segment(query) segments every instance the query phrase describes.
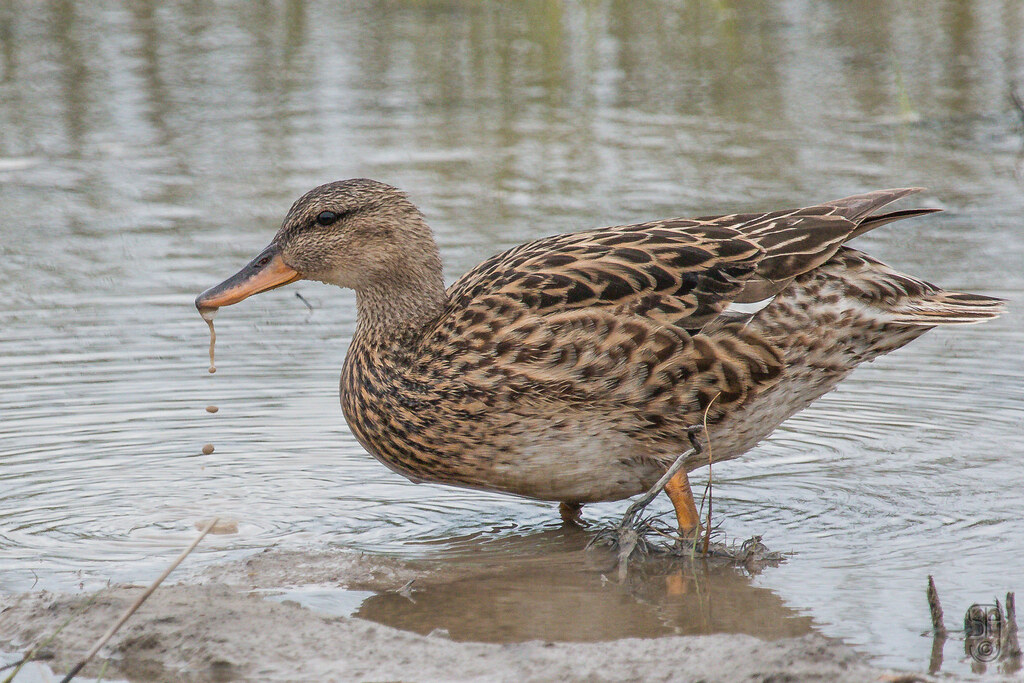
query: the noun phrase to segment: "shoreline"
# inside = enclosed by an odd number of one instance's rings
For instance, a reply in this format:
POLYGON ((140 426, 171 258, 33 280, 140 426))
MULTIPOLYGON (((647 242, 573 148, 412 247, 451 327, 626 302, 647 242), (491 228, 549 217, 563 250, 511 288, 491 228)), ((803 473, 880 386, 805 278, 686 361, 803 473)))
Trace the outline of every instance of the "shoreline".
MULTIPOLYGON (((82 673, 94 677, 108 658, 107 679, 117 675, 132 681, 302 681, 349 680, 482 681, 709 680, 863 681, 880 679, 895 672, 871 667, 866 657, 815 632, 772 640, 730 633, 574 642, 537 639, 518 642, 480 642, 453 636, 439 627, 426 636, 361 618, 314 611, 288 598, 289 588, 319 586, 370 592, 416 603, 415 582, 448 582, 485 569, 406 561, 342 550, 304 552, 270 550, 246 559, 209 567, 197 576, 161 586, 82 673)), ((74 618, 48 648, 52 669, 66 672, 145 586, 117 585, 93 593, 65 594, 42 591, 0 596, 0 641, 6 649, 22 652, 57 629, 73 613, 74 618)))

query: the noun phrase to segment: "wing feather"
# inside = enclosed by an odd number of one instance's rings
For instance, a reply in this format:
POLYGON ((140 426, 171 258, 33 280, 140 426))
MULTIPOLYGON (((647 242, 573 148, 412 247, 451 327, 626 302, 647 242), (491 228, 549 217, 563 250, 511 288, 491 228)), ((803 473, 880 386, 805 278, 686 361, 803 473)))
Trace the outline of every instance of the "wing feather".
POLYGON ((487 259, 448 288, 449 303, 430 336, 453 369, 472 379, 471 386, 502 385, 505 395, 543 407, 553 401, 566 406, 578 399, 591 408, 604 404, 616 412, 628 404, 649 423, 714 404, 713 414, 723 411, 776 382, 783 366, 778 350, 745 329, 748 316, 732 316, 725 310, 731 302, 753 302, 775 295, 796 277, 825 263, 852 237, 891 220, 927 212, 916 210, 870 217, 875 210, 915 190, 884 190, 797 210, 657 221, 554 236, 526 243, 487 259))
POLYGON ((472 308, 482 296, 499 296, 520 304, 524 314, 543 316, 572 310, 609 307, 654 315, 667 324, 695 331, 719 314, 743 288, 745 280, 752 275, 766 251, 734 229, 691 221, 673 220, 601 229, 551 237, 527 243, 488 259, 449 288, 450 311, 472 308))

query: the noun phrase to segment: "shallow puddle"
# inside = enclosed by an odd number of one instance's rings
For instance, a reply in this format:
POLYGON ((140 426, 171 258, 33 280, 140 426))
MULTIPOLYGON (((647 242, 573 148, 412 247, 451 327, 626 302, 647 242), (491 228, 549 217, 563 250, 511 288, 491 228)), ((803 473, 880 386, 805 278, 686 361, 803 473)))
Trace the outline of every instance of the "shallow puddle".
MULTIPOLYGON (((771 590, 756 586, 741 568, 654 558, 634 562, 623 584, 616 582, 616 555, 600 549, 583 551, 590 534, 572 530, 555 530, 522 537, 503 538, 483 549, 445 554, 444 560, 427 563, 436 573, 414 582, 405 592, 383 592, 367 598, 353 615, 424 635, 440 629, 454 640, 508 642, 533 640, 564 641, 599 641, 623 638, 722 633, 742 633, 769 639, 798 636, 812 631, 812 620, 789 607, 771 590)), ((452 539, 456 547, 464 542, 452 539)))
POLYGON ((253 591, 257 594, 263 593, 269 599, 281 602, 293 602, 308 609, 333 616, 353 617, 364 602, 377 594, 371 591, 353 590, 332 586, 309 585, 280 589, 268 589, 264 591, 253 591))
MULTIPOLYGON (((237 519, 238 532, 206 538, 180 572, 266 548, 341 547, 487 569, 414 585, 410 597, 385 592, 362 597, 355 614, 419 632, 442 628, 458 639, 580 638, 739 630, 765 636, 814 629, 852 644, 883 666, 927 668, 931 646, 924 587, 934 574, 951 627, 970 605, 1024 587, 1024 467, 1024 270, 1024 135, 1007 90, 1024 79, 1024 4, 1012 0, 942 1, 925 5, 784 0, 725 8, 713 3, 600 4, 365 3, 355 12, 270 4, 244 16, 231 5, 170 6, 144 1, 122 11, 60 2, 38 12, 0 13, 0 200, 6 220, 0 222, 0 591, 87 589, 153 579, 194 536, 196 519, 237 519), (798 554, 752 578, 730 569, 687 575, 654 565, 627 586, 608 586, 561 532, 555 505, 408 482, 368 457, 348 432, 338 405, 338 374, 356 321, 353 296, 305 281, 250 299, 218 316, 219 372, 192 304, 197 292, 235 271, 266 243, 295 198, 321 181, 357 176, 376 177, 407 189, 437 233, 450 280, 501 248, 557 232, 653 218, 797 206, 879 187, 925 185, 930 191, 899 206, 941 206, 946 212, 873 231, 856 245, 904 271, 948 287, 1010 298, 1010 313, 989 325, 937 331, 853 374, 841 388, 786 424, 765 445, 714 470, 715 519, 732 539, 761 535, 771 549, 798 554)), ((587 506, 584 518, 610 525, 626 505, 587 506)), ((970 671, 963 654, 948 656, 942 671, 970 671)), ((330 606, 326 593, 306 602, 330 606)))

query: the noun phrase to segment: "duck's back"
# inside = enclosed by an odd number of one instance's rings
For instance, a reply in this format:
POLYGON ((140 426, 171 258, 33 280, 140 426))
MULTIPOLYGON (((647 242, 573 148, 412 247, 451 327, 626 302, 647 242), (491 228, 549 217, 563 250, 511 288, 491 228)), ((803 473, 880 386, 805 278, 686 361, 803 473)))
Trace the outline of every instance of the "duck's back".
POLYGON ((856 365, 904 344, 936 324, 977 321, 998 315, 998 300, 950 293, 896 272, 841 243, 873 227, 926 210, 869 217, 875 210, 913 190, 893 190, 858 196, 796 211, 663 221, 562 235, 527 243, 486 260, 449 288, 446 308, 429 326, 402 340, 354 340, 342 377, 342 403, 353 432, 373 455, 410 478, 442 481, 554 500, 585 502, 623 498, 647 489, 686 445, 686 428, 706 422, 715 460, 737 456, 771 432, 779 423, 830 389, 856 365), (772 301, 755 314, 729 311, 732 302, 772 301))

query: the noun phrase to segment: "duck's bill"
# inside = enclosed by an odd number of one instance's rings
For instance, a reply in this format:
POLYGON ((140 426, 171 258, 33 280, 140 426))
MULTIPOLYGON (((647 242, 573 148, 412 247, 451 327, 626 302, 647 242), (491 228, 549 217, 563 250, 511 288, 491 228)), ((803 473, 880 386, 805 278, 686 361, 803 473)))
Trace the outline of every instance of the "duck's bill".
POLYGON ((212 311, 220 307, 237 303, 252 295, 282 286, 301 278, 300 274, 285 264, 278 248, 272 244, 237 273, 221 283, 206 290, 196 298, 195 303, 200 312, 212 311))

